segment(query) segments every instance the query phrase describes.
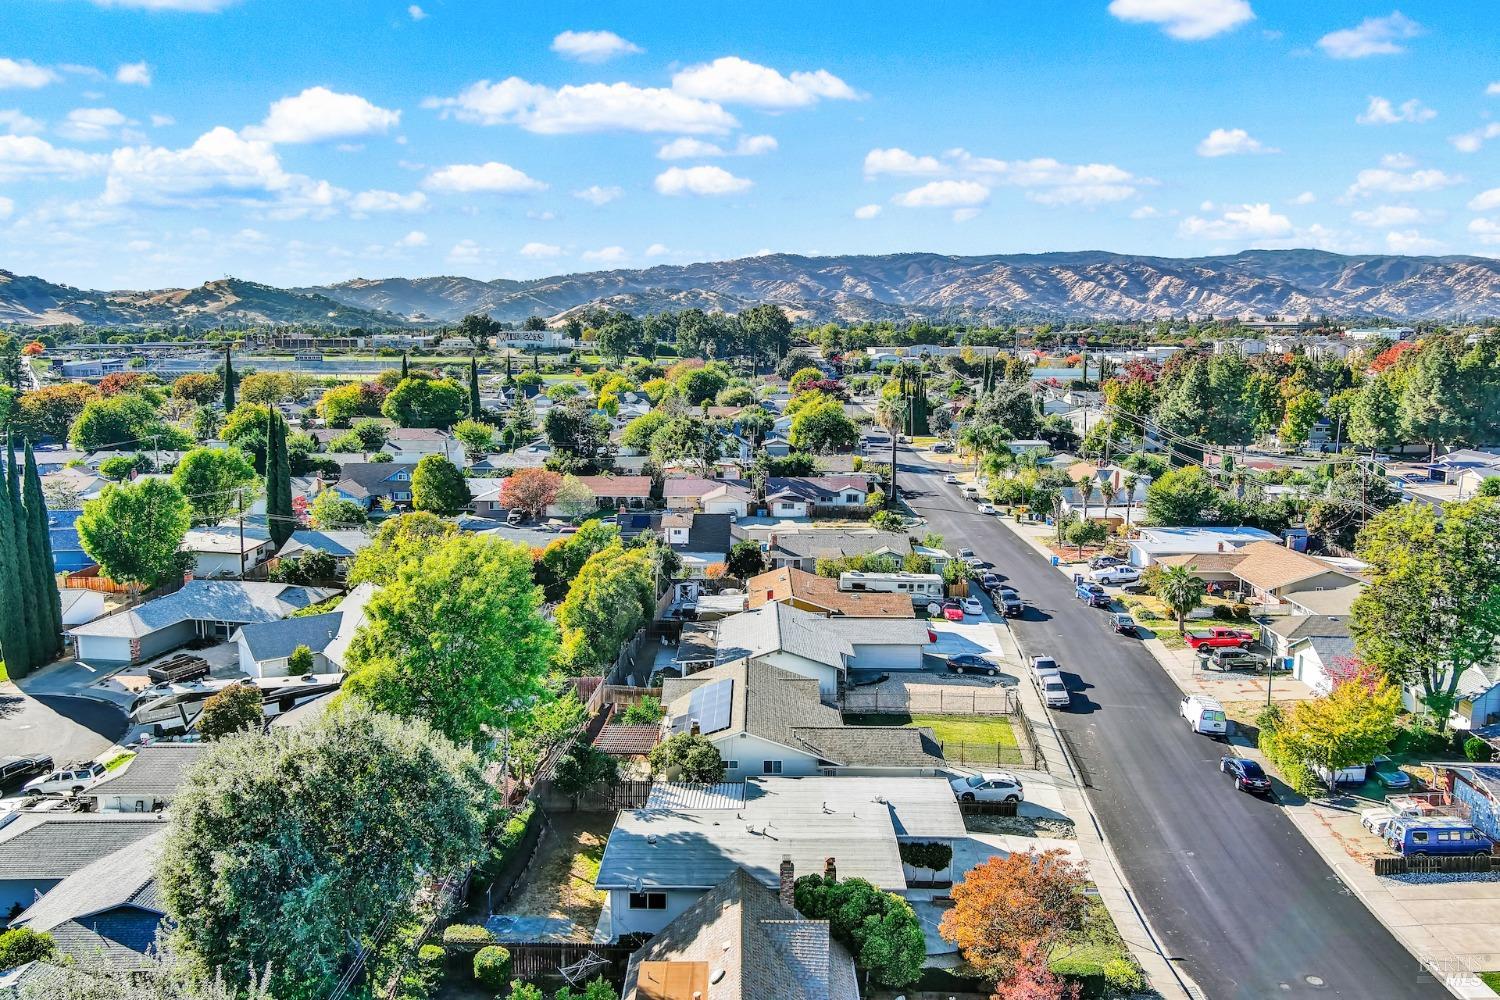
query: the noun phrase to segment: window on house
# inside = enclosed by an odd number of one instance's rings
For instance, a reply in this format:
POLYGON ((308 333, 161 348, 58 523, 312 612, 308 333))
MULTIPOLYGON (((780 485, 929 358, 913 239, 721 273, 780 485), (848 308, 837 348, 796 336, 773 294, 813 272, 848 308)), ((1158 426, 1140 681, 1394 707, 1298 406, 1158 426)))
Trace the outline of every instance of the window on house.
POLYGON ((666 903, 665 893, 655 892, 631 892, 629 896, 628 905, 631 910, 664 910, 666 903))
POLYGON ((739 764, 737 760, 729 760, 724 762, 725 770, 736 770, 739 768, 739 764))
POLYGON ((782 773, 783 762, 780 760, 765 760, 763 763, 763 774, 772 775, 778 775, 782 773))

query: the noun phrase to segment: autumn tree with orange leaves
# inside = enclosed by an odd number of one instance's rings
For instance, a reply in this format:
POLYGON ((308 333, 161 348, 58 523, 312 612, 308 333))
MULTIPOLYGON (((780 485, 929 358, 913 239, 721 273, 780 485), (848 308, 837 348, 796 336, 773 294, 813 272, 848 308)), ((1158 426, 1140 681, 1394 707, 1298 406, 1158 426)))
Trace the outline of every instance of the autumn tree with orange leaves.
POLYGON ((1039 992, 1021 987, 1054 985, 1045 969, 1047 952, 1061 937, 1081 927, 1086 905, 1082 892, 1085 882, 1085 868, 1058 849, 1045 852, 1012 853, 1007 857, 996 856, 968 871, 951 892, 955 906, 944 914, 938 930, 944 939, 957 945, 966 962, 987 979, 997 984, 997 996, 1007 1000, 1065 997, 1067 992, 1039 992))

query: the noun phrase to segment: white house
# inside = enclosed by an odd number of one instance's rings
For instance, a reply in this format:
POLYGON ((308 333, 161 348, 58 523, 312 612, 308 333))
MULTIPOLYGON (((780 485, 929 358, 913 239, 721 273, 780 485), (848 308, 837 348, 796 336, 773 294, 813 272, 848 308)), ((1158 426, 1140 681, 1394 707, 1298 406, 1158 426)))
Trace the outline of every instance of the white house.
POLYGON ((443 430, 427 428, 398 428, 388 430, 386 442, 380 450, 391 455, 393 463, 416 463, 428 455, 440 455, 462 469, 467 463, 467 454, 462 444, 450 433, 443 430))
POLYGON ((181 550, 194 556, 193 576, 201 578, 237 577, 261 564, 275 554, 275 547, 266 530, 256 527, 247 527, 242 531, 237 527, 210 527, 190 530, 184 535, 181 550))
POLYGON ((266 622, 247 624, 236 631, 233 640, 237 647, 240 670, 250 676, 257 678, 288 676, 291 672, 288 661, 299 646, 306 646, 312 654, 313 663, 309 673, 320 674, 337 670, 329 665, 323 651, 338 635, 343 617, 342 611, 336 610, 325 613, 266 622))
POLYGON ((59 592, 62 614, 62 624, 66 626, 81 625, 101 616, 105 610, 104 596, 101 592, 74 588, 61 588, 59 592))
POLYGON ((1136 538, 1129 543, 1130 564, 1143 568, 1149 566, 1160 556, 1225 552, 1231 552, 1257 541, 1279 542, 1278 537, 1261 529, 1245 526, 1228 527, 1141 527, 1136 538))
POLYGON ((160 812, 170 804, 184 780, 186 772, 196 761, 205 748, 203 743, 184 743, 158 742, 143 745, 125 766, 88 790, 88 795, 95 799, 99 813, 133 813, 160 812))
POLYGON ((1301 681, 1318 694, 1325 694, 1332 690, 1333 682, 1330 672, 1338 658, 1353 656, 1355 648, 1353 639, 1349 637, 1312 636, 1294 641, 1291 646, 1293 677, 1301 681))

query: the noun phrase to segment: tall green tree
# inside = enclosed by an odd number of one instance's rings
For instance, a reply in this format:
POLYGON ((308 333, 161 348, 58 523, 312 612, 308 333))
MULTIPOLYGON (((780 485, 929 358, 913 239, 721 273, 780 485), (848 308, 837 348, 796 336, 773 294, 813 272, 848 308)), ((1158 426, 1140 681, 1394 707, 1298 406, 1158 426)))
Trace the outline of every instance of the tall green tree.
POLYGON ((21 527, 23 519, 16 515, 8 485, 8 474, 0 470, 0 600, 5 610, 0 616, 0 653, 4 658, 7 671, 12 678, 24 677, 38 660, 34 647, 36 635, 30 620, 28 594, 32 584, 29 552, 21 527))
POLYGON ((1427 443, 1434 460, 1439 449, 1460 439, 1466 427, 1465 415, 1462 409, 1462 388, 1454 359, 1444 343, 1434 342, 1423 347, 1416 367, 1402 394, 1400 410, 1403 433, 1408 440, 1427 443))
POLYGON ((556 617, 562 633, 558 664, 564 672, 576 676, 593 673, 612 661, 625 641, 648 620, 654 611, 653 585, 655 565, 651 551, 645 548, 626 549, 617 543, 592 555, 580 570, 566 598, 557 608, 556 617))
POLYGON ((191 504, 195 520, 201 524, 216 524, 240 507, 240 491, 244 491, 247 500, 254 491, 250 487, 256 479, 255 471, 249 460, 236 447, 216 448, 203 447, 187 452, 173 471, 171 478, 191 504))
POLYGON ((1389 379, 1382 374, 1370 377, 1359 392, 1351 411, 1350 426, 1350 437, 1356 444, 1374 450, 1390 448, 1398 442, 1401 424, 1400 401, 1389 379))
POLYGON ((28 441, 24 448, 25 461, 22 494, 28 528, 29 559, 36 568, 39 585, 37 589, 36 648, 40 657, 39 664, 48 662, 61 652, 62 613, 50 537, 50 520, 32 447, 28 441))
POLYGON ((411 483, 412 504, 416 510, 442 514, 455 514, 464 509, 473 499, 461 471, 443 455, 431 454, 423 457, 412 472, 411 483))
POLYGON ((1218 508, 1222 498, 1208 475, 1199 465, 1170 470, 1153 481, 1146 491, 1145 514, 1150 523, 1161 526, 1188 526, 1217 522, 1218 508))
POLYGON ((180 546, 191 523, 191 507, 176 486, 166 479, 144 478, 136 482, 123 485, 107 485, 96 499, 86 502, 76 524, 82 548, 100 567, 105 576, 115 581, 148 588, 161 584, 186 569, 180 546))
POLYGON ((233 369, 231 355, 231 345, 226 344, 224 348, 223 396, 222 400, 224 413, 227 415, 234 411, 236 404, 236 377, 233 369))
POLYGON ((287 426, 285 420, 273 410, 268 410, 266 430, 267 450, 265 482, 268 528, 274 545, 279 549, 296 530, 297 525, 292 504, 290 459, 287 448, 287 426))
POLYGON ((34 668, 47 660, 47 650, 43 640, 48 627, 45 606, 41 598, 51 570, 38 564, 31 541, 31 528, 22 494, 23 469, 16 455, 14 439, 8 437, 6 452, 6 490, 17 562, 20 569, 19 579, 23 585, 17 610, 21 614, 30 652, 29 667, 34 668))
POLYGON ((1171 610, 1177 622, 1180 634, 1184 631, 1186 617, 1203 603, 1205 589, 1203 580, 1197 577, 1185 566, 1170 566, 1158 573, 1152 583, 1153 593, 1171 610))

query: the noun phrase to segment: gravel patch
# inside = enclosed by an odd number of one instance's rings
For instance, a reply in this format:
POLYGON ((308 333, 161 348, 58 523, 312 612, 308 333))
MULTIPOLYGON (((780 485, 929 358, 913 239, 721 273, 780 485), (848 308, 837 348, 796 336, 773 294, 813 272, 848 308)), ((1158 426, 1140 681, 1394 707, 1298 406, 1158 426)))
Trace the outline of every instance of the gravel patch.
POLYGON ((1444 884, 1464 882, 1500 882, 1500 872, 1473 872, 1471 873, 1408 873, 1388 876, 1384 876, 1392 881, 1408 884, 1420 885, 1429 884, 1444 884))
POLYGON ((964 817, 966 829, 971 832, 999 834, 1041 838, 1076 839, 1074 823, 1065 819, 1021 816, 1010 817, 995 815, 977 814, 964 817))

